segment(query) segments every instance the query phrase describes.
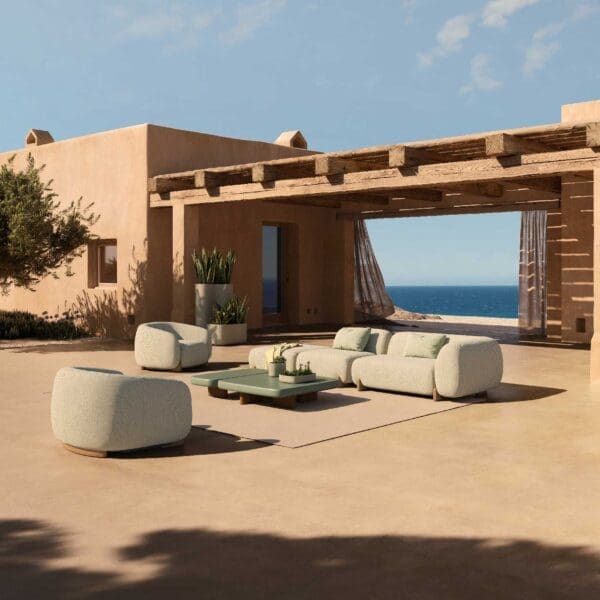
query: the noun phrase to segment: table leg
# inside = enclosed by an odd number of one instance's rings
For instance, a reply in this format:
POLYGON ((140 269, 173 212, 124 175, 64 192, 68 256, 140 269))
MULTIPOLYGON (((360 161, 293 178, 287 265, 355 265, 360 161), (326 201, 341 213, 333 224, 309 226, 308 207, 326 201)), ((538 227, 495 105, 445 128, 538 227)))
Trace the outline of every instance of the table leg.
POLYGON ((275 398, 273 400, 273 404, 279 408, 294 409, 296 405, 297 396, 287 396, 289 397, 275 398))
POLYGON ((240 400, 240 404, 244 405, 245 404, 255 403, 259 401, 260 399, 258 396, 250 394, 240 392, 239 395, 240 400))
POLYGON ((228 394, 227 390, 224 390, 215 386, 212 386, 208 387, 208 392, 211 397, 220 398, 225 399, 223 398, 228 398, 228 394))
POLYGON ((311 392, 303 394, 297 396, 297 401, 302 403, 303 402, 308 402, 317 400, 318 396, 318 392, 311 392))

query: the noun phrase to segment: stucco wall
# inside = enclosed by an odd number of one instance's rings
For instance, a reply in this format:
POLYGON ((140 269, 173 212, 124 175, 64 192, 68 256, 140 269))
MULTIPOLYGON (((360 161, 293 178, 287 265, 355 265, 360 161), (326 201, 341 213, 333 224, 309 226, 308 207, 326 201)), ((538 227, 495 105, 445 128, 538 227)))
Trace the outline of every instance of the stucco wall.
POLYGON ((34 292, 16 288, 7 296, 0 297, 0 308, 29 310, 39 314, 46 310, 53 315, 72 309, 82 309, 92 326, 97 327, 99 332, 111 335, 126 335, 130 328, 125 314, 136 313, 139 320, 145 317, 141 302, 146 266, 146 126, 136 126, 52 143, 0 154, 0 164, 16 153, 15 168, 22 168, 30 152, 38 165, 45 164, 43 175, 44 180, 53 179, 53 188, 62 204, 82 197, 85 203, 94 202, 94 211, 101 216, 92 231, 101 238, 118 240, 118 283, 116 287, 99 287, 88 289, 87 252, 72 264, 73 276, 66 279, 60 271, 58 280, 49 277, 41 281, 34 292))

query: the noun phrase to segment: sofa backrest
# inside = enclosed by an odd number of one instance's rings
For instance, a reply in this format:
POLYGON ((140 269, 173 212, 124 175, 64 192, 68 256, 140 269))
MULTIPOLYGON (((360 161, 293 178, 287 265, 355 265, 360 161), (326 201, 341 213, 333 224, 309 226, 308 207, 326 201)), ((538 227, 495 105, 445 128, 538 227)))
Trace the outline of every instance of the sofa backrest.
POLYGON ((364 351, 373 353, 374 354, 386 354, 390 340, 392 336, 391 332, 383 329, 371 328, 371 333, 364 351))
MULTIPOLYGON (((387 353, 389 355, 402 356, 408 338, 412 332, 406 332, 398 332, 392 335, 389 341, 387 353)), ((472 336, 452 334, 445 334, 448 338, 448 345, 458 344, 462 345, 470 342, 474 343, 485 340, 492 341, 492 338, 481 336, 472 336)), ((425 335, 429 333, 419 331, 418 333, 425 335)))

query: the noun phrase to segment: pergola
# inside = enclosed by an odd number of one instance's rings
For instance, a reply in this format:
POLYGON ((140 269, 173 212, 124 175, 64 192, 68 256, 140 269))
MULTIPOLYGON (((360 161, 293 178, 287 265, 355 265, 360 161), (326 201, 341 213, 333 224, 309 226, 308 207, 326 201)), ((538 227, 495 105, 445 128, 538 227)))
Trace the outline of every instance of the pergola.
MULTIPOLYGON (((211 168, 155 176, 149 179, 149 208, 175 207, 212 203, 252 202, 256 201, 297 204, 333 208, 339 220, 372 219, 537 210, 560 213, 564 204, 571 196, 565 193, 565 184, 576 182, 590 184, 600 178, 600 121, 587 121, 515 129, 409 143, 364 148, 340 152, 318 153, 306 156, 211 168)), ((592 373, 600 378, 600 350, 592 340, 592 373)), ((600 235, 596 233, 593 256, 588 256, 595 271, 600 263, 600 235)), ((600 213, 600 185, 594 185, 593 213, 600 213)), ((595 276, 593 298, 600 297, 600 283, 595 276)), ((595 321, 600 323, 600 302, 594 302, 595 321)), ((561 241, 559 226, 556 241, 561 241)), ((582 217, 591 220, 593 215, 589 214, 582 217)))

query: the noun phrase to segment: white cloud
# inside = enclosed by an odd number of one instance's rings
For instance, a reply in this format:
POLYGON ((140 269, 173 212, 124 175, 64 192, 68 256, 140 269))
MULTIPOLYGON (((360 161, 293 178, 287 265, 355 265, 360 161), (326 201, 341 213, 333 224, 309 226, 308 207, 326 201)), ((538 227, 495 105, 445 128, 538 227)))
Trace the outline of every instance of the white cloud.
POLYGON ((489 68, 489 56, 485 54, 479 54, 472 58, 470 71, 471 79, 466 85, 462 86, 459 92, 462 95, 477 91, 481 91, 490 92, 502 86, 502 82, 494 78, 491 74, 489 68))
POLYGON ((595 2, 582 2, 576 5, 571 18, 574 21, 582 20, 591 17, 596 14, 600 13, 600 4, 595 2))
POLYGON ((537 3, 540 0, 489 0, 483 9, 482 16, 483 24, 489 27, 504 27, 507 23, 510 16, 526 7, 537 3))
POLYGON ((525 51, 525 59, 522 68, 523 73, 527 76, 531 76, 536 72, 544 68, 551 58, 557 53, 560 48, 560 43, 548 39, 560 32, 565 25, 556 23, 544 27, 536 31, 533 35, 531 44, 525 51))
POLYGON ((437 45, 428 52, 418 54, 419 64, 423 67, 428 67, 432 65, 435 59, 459 51, 462 47, 462 43, 471 35, 470 26, 473 20, 473 15, 458 15, 446 21, 436 35, 437 45))
POLYGON ((219 35, 219 39, 224 42, 235 44, 243 41, 252 36, 254 32, 266 23, 278 12, 285 6, 287 0, 262 0, 252 4, 240 5, 236 10, 236 20, 232 28, 223 32, 219 35))
POLYGON ((217 9, 198 11, 189 10, 179 4, 173 4, 155 12, 139 13, 131 12, 122 7, 114 10, 113 14, 121 20, 127 22, 121 33, 134 37, 143 37, 154 38, 177 34, 188 36, 196 34, 200 31, 209 27, 221 11, 217 9))

